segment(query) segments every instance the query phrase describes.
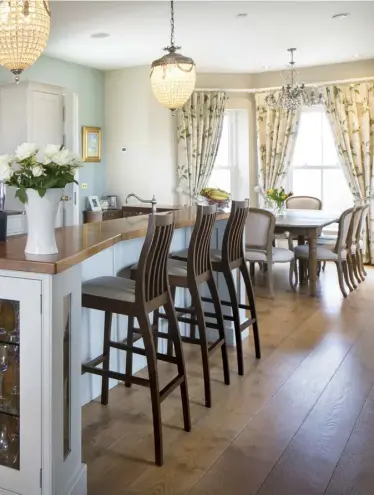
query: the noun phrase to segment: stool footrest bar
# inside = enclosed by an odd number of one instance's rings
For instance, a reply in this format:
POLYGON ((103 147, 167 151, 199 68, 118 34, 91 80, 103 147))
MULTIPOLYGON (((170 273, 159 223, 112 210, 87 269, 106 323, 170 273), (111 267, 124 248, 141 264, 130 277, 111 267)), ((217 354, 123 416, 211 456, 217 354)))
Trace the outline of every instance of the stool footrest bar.
POLYGON ((149 380, 139 377, 129 375, 121 373, 108 370, 104 370, 97 368, 89 366, 85 363, 82 367, 82 371, 87 372, 101 376, 107 376, 110 378, 126 382, 131 382, 138 385, 144 386, 149 388, 150 384, 149 380))
POLYGON ((175 388, 185 381, 185 377, 182 375, 176 377, 167 384, 160 392, 160 400, 161 402, 165 400, 175 388))
POLYGON ((215 351, 217 347, 221 347, 225 342, 224 339, 220 339, 222 340, 218 340, 209 346, 208 351, 209 355, 210 354, 215 351))
POLYGON ((104 359, 104 355, 101 355, 97 357, 88 362, 83 365, 82 366, 82 374, 86 372, 87 371, 83 371, 83 366, 90 367, 95 367, 103 363, 104 359))

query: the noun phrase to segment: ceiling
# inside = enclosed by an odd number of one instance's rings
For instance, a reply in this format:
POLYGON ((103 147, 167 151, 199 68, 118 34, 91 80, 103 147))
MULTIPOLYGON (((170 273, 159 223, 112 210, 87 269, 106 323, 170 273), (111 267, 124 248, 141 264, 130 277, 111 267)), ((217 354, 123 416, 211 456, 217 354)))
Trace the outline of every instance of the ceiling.
MULTIPOLYGON (((295 59, 298 67, 374 58, 374 1, 324 1, 276 2, 260 1, 254 2, 238 1, 175 1, 175 16, 176 43, 183 46, 182 53, 194 58, 199 72, 238 72, 247 73, 282 69, 289 59, 287 48, 297 47, 295 59), (350 17, 333 21, 332 15, 349 11, 350 17), (245 13, 247 17, 236 17, 240 13, 245 13)), ((169 42, 169 2, 165 1, 52 1, 52 30, 46 53, 50 56, 104 70, 149 64, 155 59, 163 55, 162 48, 169 42), (91 39, 93 33, 108 33, 110 37, 103 39, 91 39)))

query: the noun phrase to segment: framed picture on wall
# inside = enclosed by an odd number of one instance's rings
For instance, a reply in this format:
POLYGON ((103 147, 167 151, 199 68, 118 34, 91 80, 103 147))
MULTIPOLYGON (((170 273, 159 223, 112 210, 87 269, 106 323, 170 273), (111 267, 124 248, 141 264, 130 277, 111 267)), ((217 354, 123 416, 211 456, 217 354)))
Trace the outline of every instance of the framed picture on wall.
POLYGON ((101 149, 102 133, 101 128, 95 127, 83 126, 83 132, 82 153, 84 162, 101 162, 101 149))
POLYGON ((99 198, 97 197, 99 196, 89 196, 88 199, 90 210, 95 212, 96 211, 102 211, 99 198))

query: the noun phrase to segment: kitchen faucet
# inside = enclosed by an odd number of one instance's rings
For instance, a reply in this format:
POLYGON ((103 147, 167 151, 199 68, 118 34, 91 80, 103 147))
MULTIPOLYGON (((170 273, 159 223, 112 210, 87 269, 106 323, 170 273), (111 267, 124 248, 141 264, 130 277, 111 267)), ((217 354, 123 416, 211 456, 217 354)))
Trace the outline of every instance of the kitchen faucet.
POLYGON ((134 197, 139 201, 143 203, 150 203, 152 206, 152 213, 156 213, 157 207, 156 209, 157 201, 155 196, 154 194, 151 200, 146 200, 142 199, 135 194, 133 193, 131 193, 126 197, 125 202, 127 205, 129 198, 134 197))

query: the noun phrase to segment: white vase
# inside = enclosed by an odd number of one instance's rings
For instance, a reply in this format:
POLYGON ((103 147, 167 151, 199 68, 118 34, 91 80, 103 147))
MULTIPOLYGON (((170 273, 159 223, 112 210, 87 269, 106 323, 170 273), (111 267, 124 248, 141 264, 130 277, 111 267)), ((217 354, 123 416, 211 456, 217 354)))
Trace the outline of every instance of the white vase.
POLYGON ((27 217, 28 235, 25 251, 28 254, 41 255, 54 254, 58 253, 55 236, 55 228, 56 216, 63 192, 63 189, 48 189, 42 199, 36 190, 32 189, 27 189, 28 202, 25 205, 27 217))

